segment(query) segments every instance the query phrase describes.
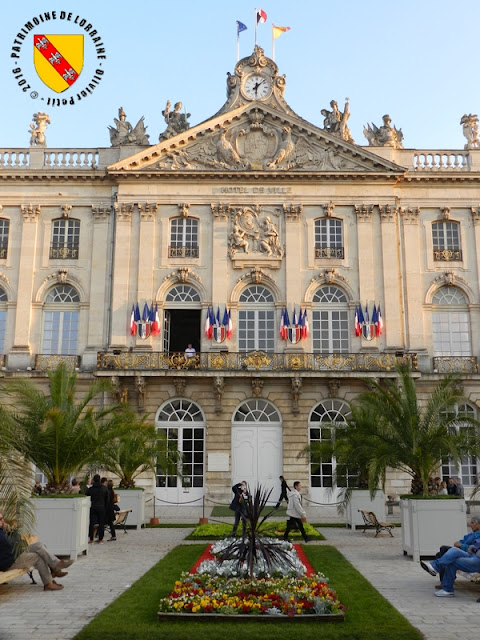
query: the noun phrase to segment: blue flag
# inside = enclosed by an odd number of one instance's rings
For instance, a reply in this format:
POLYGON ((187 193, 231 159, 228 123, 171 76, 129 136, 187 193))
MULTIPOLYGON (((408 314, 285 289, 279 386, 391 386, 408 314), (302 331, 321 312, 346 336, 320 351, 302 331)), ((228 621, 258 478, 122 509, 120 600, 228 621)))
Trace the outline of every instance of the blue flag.
POLYGON ((241 22, 237 20, 236 22, 237 26, 237 35, 239 35, 241 31, 247 30, 247 26, 241 22))

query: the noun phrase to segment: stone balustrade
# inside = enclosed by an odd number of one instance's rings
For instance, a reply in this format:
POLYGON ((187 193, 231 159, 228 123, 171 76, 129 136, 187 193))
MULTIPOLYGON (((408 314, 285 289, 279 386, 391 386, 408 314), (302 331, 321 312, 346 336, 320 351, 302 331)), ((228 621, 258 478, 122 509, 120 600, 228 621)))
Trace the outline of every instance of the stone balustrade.
POLYGON ((255 351, 244 353, 223 351, 198 353, 190 359, 182 352, 160 352, 140 353, 130 352, 112 353, 98 352, 97 357, 97 370, 177 370, 210 372, 227 371, 238 372, 257 371, 274 371, 278 372, 311 371, 315 372, 336 371, 366 372, 371 371, 394 371, 395 365, 398 361, 409 360, 413 370, 417 370, 417 354, 411 353, 398 357, 393 353, 366 354, 362 353, 352 354, 347 353, 337 354, 289 353, 268 353, 261 351, 255 351))
POLYGON ((413 154, 413 169, 416 171, 470 171, 470 162, 469 151, 449 150, 415 150, 413 154))
MULTIPOLYGON (((26 148, 0 148, 0 169, 30 169, 35 170, 50 169, 55 170, 59 169, 68 170, 103 169, 121 159, 133 154, 144 147, 129 146, 110 148, 48 148, 38 146, 26 148)), ((397 150, 387 147, 364 147, 368 150, 414 172, 455 172, 480 171, 480 149, 460 150, 435 150, 405 149, 397 150)))

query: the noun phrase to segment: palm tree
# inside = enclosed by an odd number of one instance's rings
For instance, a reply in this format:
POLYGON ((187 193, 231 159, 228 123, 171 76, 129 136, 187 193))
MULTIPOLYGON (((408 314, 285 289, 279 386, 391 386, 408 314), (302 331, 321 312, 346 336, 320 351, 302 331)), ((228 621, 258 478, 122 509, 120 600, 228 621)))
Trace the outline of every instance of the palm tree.
POLYGON ((412 493, 428 495, 430 478, 437 472, 443 458, 458 462, 463 455, 477 454, 479 440, 463 430, 458 431, 453 424, 454 420, 475 425, 479 424, 468 416, 454 416, 453 407, 465 401, 458 383, 459 377, 455 375, 446 375, 423 402, 418 399, 415 381, 408 364, 399 363, 396 368, 397 376, 396 380, 385 380, 381 383, 366 379, 372 389, 360 395, 352 405, 352 413, 345 430, 337 428, 332 442, 312 444, 309 450, 311 455, 323 457, 335 456, 339 465, 348 465, 350 474, 355 468, 368 479, 368 486, 372 495, 378 487, 384 486, 387 467, 397 469, 410 475, 412 479, 412 493))
POLYGON ((30 380, 18 379, 8 385, 7 392, 12 400, 12 406, 8 408, 13 425, 25 435, 14 446, 27 460, 36 465, 47 477, 47 491, 51 493, 63 493, 66 489, 68 479, 87 464, 95 461, 101 448, 112 437, 111 426, 105 419, 114 407, 105 408, 95 407, 92 403, 100 394, 110 389, 110 383, 105 380, 99 380, 90 384, 86 392, 80 398, 77 389, 77 373, 67 371, 66 366, 62 364, 54 371, 49 373, 50 393, 44 393, 30 380))
POLYGON ((30 532, 34 519, 33 509, 29 499, 32 489, 32 476, 29 463, 17 451, 24 436, 23 432, 15 427, 8 412, 0 406, 0 511, 3 515, 7 523, 16 527, 20 534, 30 532))
POLYGON ((153 425, 149 423, 146 416, 139 418, 135 412, 124 404, 115 413, 110 423, 111 432, 116 435, 102 447, 96 466, 117 475, 120 479, 119 488, 135 488, 135 478, 145 471, 155 471, 157 465, 163 469, 178 474, 177 470, 179 455, 177 451, 171 447, 172 443, 167 443, 165 435, 157 431, 153 425))

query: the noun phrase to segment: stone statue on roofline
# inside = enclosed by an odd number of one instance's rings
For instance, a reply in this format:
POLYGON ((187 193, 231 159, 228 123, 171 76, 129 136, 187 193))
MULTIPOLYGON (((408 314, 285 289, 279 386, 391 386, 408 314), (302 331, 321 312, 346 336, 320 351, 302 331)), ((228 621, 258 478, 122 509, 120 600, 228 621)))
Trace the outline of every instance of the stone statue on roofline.
POLYGON ((372 123, 373 124, 368 123, 366 128, 365 126, 363 130, 365 136, 370 146, 380 146, 391 147, 395 149, 403 149, 402 141, 404 136, 401 129, 396 129, 396 127, 391 125, 391 117, 387 114, 382 117, 383 123, 384 124, 379 127, 372 123))
POLYGON ((47 113, 38 112, 33 115, 33 121, 30 125, 29 133, 31 134, 30 142, 30 146, 42 146, 46 147, 46 139, 45 132, 47 127, 51 122, 47 113))
POLYGON ((338 104, 334 99, 330 103, 331 111, 322 108, 321 113, 324 117, 324 130, 350 143, 354 143, 354 140, 348 127, 347 122, 350 116, 349 104, 349 100, 347 97, 343 113, 338 108, 338 104))
POLYGON ((471 114, 466 114, 461 117, 460 123, 463 127, 463 134, 467 140, 467 144, 463 147, 466 149, 471 149, 480 148, 479 127, 478 122, 479 120, 477 115, 471 114))
POLYGON ((110 136, 111 146, 116 147, 126 145, 132 145, 145 146, 149 144, 149 135, 146 134, 146 128, 144 124, 144 116, 142 116, 134 128, 126 119, 126 114, 121 106, 118 111, 119 118, 114 118, 114 120, 116 127, 108 126, 110 136))
POLYGON ((174 106, 174 110, 171 112, 171 105, 170 101, 167 101, 165 109, 161 112, 167 125, 166 130, 159 135, 159 142, 169 139, 189 129, 190 125, 187 119, 192 115, 189 113, 181 113, 182 106, 182 102, 177 102, 174 106))

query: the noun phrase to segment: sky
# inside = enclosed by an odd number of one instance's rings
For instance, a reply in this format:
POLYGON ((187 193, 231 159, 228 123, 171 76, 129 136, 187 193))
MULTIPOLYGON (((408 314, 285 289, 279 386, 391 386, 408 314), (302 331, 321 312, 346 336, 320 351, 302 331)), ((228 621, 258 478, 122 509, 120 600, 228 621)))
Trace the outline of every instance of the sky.
POLYGON ((46 134, 48 147, 96 148, 110 146, 108 128, 122 106, 133 126, 143 116, 152 145, 166 126, 162 114, 166 102, 183 102, 191 127, 213 116, 226 101, 226 72, 233 73, 237 58, 236 19, 249 28, 240 35, 240 58, 250 56, 254 46, 254 13, 256 6, 267 12, 267 22, 257 28, 257 43, 269 58, 272 54, 272 24, 291 27, 275 41, 275 62, 286 79, 285 100, 298 115, 322 128, 321 108, 327 108, 334 98, 342 111, 346 96, 350 99, 350 129, 357 144, 366 146, 362 128, 369 122, 380 126, 383 114, 389 113, 393 124, 403 131, 405 148, 428 149, 463 149, 466 142, 460 123, 461 115, 480 112, 479 47, 480 2, 467 0, 460 5, 449 0, 404 0, 400 2, 369 0, 345 0, 341 1, 307 0, 295 4, 290 0, 266 0, 262 6, 245 0, 146 0, 136 3, 126 0, 33 0, 23 0, 2 4, 2 38, 0 44, 0 148, 28 147, 31 115, 39 110, 48 113, 51 121, 46 134), (43 84, 33 66, 33 33, 51 34, 83 33, 85 37, 85 65, 76 83, 62 93, 54 93, 43 84), (77 26, 59 19, 30 32, 17 53, 21 59, 12 58, 15 37, 25 23, 41 13, 54 10, 80 16, 94 26, 104 45, 106 59, 101 61, 102 74, 92 93, 79 101, 75 97, 89 83, 99 67, 92 38, 77 26), (46 104, 49 96, 69 100, 74 97, 74 103, 59 107, 46 104), (17 83, 25 79, 30 87, 25 93, 17 83))

